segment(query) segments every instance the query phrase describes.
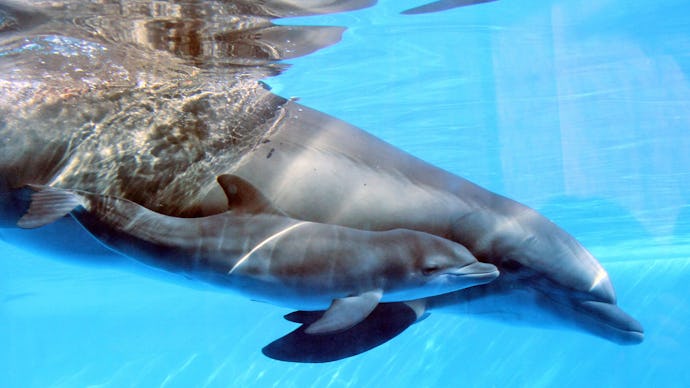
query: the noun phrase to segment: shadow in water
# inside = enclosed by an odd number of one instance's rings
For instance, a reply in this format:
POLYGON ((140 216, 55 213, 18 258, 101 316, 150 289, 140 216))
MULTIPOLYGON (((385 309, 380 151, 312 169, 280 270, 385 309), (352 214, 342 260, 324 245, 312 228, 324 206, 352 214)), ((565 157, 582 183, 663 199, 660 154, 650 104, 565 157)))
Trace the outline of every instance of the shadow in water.
POLYGON ((307 326, 319 319, 323 312, 295 312, 284 316, 287 320, 302 324, 299 328, 263 348, 262 352, 267 356, 273 359, 284 361, 310 363, 320 363, 334 361, 353 356, 362 353, 378 346, 390 340, 401 333, 417 320, 415 312, 409 307, 403 303, 384 303, 378 305, 373 311, 369 317, 351 328, 341 332, 321 335, 311 335, 304 332, 307 326))

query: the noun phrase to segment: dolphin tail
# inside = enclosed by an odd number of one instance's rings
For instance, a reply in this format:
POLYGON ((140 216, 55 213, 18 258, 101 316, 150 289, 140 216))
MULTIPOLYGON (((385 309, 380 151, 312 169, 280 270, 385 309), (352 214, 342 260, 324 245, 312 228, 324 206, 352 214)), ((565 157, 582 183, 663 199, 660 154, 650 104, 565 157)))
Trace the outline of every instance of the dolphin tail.
POLYGON ((30 185, 29 188, 35 191, 31 197, 31 202, 28 210, 17 223, 20 228, 29 229, 36 228, 47 225, 63 217, 68 214, 77 207, 83 205, 82 199, 77 193, 70 191, 46 186, 30 185))

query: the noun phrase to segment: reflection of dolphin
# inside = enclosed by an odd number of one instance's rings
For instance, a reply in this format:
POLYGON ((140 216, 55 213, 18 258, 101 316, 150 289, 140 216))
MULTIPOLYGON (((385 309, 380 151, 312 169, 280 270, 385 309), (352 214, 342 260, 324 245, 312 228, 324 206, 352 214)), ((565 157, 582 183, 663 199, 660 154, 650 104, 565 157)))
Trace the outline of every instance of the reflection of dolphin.
POLYGON ((479 4, 496 1, 498 0, 441 0, 433 2, 427 4, 403 11, 402 14, 410 15, 428 13, 439 12, 455 8, 462 7, 479 4))
POLYGON ((340 226, 307 222, 291 219, 268 207, 262 196, 241 179, 226 176, 219 180, 234 198, 234 211, 201 218, 176 218, 155 213, 135 203, 117 198, 44 187, 32 197, 31 208, 19 222, 20 227, 30 228, 45 225, 69 213, 98 239, 114 250, 156 267, 235 289, 256 299, 294 308, 317 310, 328 308, 324 316, 309 326, 306 333, 325 333, 349 328, 369 315, 379 302, 401 301, 441 294, 493 280, 499 274, 493 265, 479 262, 461 245, 429 234, 401 229, 381 232, 369 232, 340 226))

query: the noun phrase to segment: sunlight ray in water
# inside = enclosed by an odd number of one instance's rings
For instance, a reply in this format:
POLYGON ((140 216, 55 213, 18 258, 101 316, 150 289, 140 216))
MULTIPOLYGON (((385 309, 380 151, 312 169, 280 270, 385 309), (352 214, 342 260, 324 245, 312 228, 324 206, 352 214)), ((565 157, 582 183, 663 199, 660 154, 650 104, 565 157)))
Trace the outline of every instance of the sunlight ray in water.
POLYGON ((169 373, 161 383, 161 387, 165 387, 169 384, 175 384, 175 378, 193 363, 197 358, 199 354, 192 354, 186 361, 170 374, 169 373))

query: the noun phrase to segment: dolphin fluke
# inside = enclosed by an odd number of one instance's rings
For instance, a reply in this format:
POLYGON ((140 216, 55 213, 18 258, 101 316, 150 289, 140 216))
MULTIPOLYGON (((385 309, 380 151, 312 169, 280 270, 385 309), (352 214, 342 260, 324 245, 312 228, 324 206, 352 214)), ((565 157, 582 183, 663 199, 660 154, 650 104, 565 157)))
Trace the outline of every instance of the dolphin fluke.
POLYGON ((335 361, 360 354, 376 347, 395 337, 417 321, 417 313, 405 303, 382 303, 377 306, 366 319, 347 330, 318 336, 305 333, 305 328, 321 317, 321 312, 295 312, 284 316, 288 320, 303 324, 299 328, 271 343, 262 349, 263 354, 272 359, 291 362, 314 363, 319 363, 335 361))

